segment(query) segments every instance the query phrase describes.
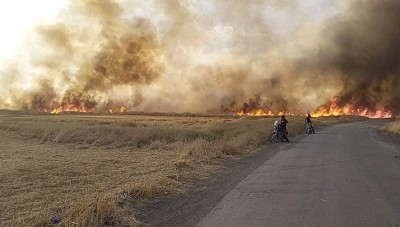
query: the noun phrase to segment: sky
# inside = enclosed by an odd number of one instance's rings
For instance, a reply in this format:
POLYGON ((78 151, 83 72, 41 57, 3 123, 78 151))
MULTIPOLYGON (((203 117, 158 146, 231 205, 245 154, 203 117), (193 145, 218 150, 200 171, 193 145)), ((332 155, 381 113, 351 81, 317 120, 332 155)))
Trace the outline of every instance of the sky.
POLYGON ((19 46, 23 40, 36 25, 54 23, 60 11, 67 6, 68 0, 5 0, 0 2, 0 29, 1 33, 0 42, 0 59, 12 57, 16 52, 19 46))

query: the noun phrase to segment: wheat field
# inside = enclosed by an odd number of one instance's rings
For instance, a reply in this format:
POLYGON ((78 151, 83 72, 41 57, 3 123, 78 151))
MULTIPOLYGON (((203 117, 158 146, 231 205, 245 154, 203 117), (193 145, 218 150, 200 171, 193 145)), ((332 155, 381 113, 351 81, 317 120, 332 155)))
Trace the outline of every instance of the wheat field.
MULTIPOLYGON (((225 159, 238 158, 266 144, 269 133, 276 118, 261 118, 255 117, 237 118, 233 116, 210 117, 194 116, 107 115, 66 114, 62 115, 2 113, 0 117, 0 184, 0 226, 52 226, 51 217, 56 216, 62 218, 62 226, 137 226, 142 225, 135 218, 135 205, 144 203, 165 197, 182 195, 194 182, 204 180, 212 173, 218 170, 225 159)), ((290 137, 302 133, 304 126, 304 119, 300 117, 290 117, 289 122, 290 137)))

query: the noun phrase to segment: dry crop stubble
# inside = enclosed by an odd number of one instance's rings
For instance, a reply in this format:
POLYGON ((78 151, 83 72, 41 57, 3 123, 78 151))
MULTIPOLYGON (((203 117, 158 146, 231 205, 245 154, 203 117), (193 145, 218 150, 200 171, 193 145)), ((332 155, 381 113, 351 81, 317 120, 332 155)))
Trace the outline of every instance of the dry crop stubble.
MULTIPOLYGON (((50 216, 55 215, 60 216, 65 226, 100 226, 104 225, 125 226, 140 225, 134 218, 132 206, 164 197, 180 195, 186 191, 193 182, 206 179, 210 174, 218 170, 224 159, 248 153, 255 148, 266 144, 268 135, 275 119, 271 118, 181 117, 168 116, 102 115, 67 115, 0 115, 0 162, 1 166, 0 179, 2 186, 0 190, 1 226, 44 226, 50 223, 50 216)), ((291 135, 301 132, 303 128, 303 118, 289 118, 291 135)))
POLYGON ((398 116, 396 120, 396 121, 389 123, 385 124, 382 128, 382 130, 399 135, 400 135, 400 120, 398 116))

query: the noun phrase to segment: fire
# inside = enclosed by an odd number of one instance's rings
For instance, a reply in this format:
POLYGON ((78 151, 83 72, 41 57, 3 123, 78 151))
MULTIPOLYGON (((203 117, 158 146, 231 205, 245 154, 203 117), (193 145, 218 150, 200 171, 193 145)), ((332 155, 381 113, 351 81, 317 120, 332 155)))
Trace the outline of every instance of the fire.
POLYGON ((257 110, 256 111, 246 112, 242 110, 241 110, 237 112, 236 111, 236 115, 241 116, 275 116, 279 116, 283 115, 294 116, 298 114, 296 114, 284 111, 281 111, 277 113, 275 113, 270 110, 268 111, 261 108, 257 110))
POLYGON ((54 114, 58 114, 64 112, 74 112, 85 113, 89 111, 86 107, 82 106, 78 106, 71 104, 69 104, 65 106, 60 106, 56 108, 53 109, 50 113, 54 114))
POLYGON ((313 117, 320 117, 341 116, 347 116, 349 115, 362 116, 370 118, 392 118, 392 111, 381 108, 379 110, 375 111, 371 111, 367 108, 352 108, 347 106, 345 107, 340 107, 337 103, 339 96, 335 96, 331 98, 331 104, 328 108, 324 107, 320 107, 317 111, 312 112, 311 115, 313 117))
MULTIPOLYGON (((370 118, 392 118, 393 112, 385 108, 381 108, 375 111, 373 111, 367 108, 352 108, 350 104, 343 107, 338 106, 339 96, 335 96, 330 99, 330 104, 328 107, 322 106, 317 109, 317 110, 310 113, 311 116, 316 118, 321 117, 344 116, 353 115, 358 116, 362 116, 370 118)), ((246 112, 242 110, 236 112, 236 116, 279 116, 283 115, 294 116, 303 116, 308 114, 296 113, 292 113, 284 111, 277 113, 270 111, 265 110, 261 108, 254 111, 246 112)))
POLYGON ((126 113, 128 109, 127 108, 127 107, 123 105, 119 107, 112 107, 108 109, 108 113, 114 114, 112 113, 126 113))
POLYGON ((274 113, 270 111, 266 111, 262 109, 259 109, 254 112, 250 112, 246 113, 242 110, 240 110, 240 111, 236 113, 236 115, 241 116, 275 116, 275 114, 274 113))
MULTIPOLYGON (((71 104, 67 105, 64 105, 66 106, 61 105, 55 108, 54 107, 52 111, 49 112, 52 114, 59 114, 65 112, 70 112, 83 113, 92 112, 92 109, 90 109, 84 106, 78 106, 71 104)), ((125 106, 120 106, 119 109, 121 113, 125 113, 127 111, 127 107, 125 106)), ((118 109, 109 108, 108 111, 110 113, 114 113, 114 109, 116 113, 117 111, 118 113, 118 109)), ((42 109, 38 111, 44 112, 48 112, 47 109, 42 109)))

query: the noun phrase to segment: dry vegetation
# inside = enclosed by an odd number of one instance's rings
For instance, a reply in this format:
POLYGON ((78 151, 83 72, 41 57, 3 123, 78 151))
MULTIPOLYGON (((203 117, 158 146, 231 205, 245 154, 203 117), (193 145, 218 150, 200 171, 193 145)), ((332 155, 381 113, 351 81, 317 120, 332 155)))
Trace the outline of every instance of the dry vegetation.
MULTIPOLYGON (((133 226, 141 224, 135 220, 133 205, 160 198, 184 193, 194 181, 202 180, 220 168, 221 160, 235 156, 237 157, 267 143, 267 138, 273 124, 274 118, 195 117, 116 115, 32 115, 4 113, 0 116, 0 190, 0 226, 51 226, 50 216, 62 217, 62 226, 133 226)), ((303 132, 304 118, 289 118, 289 128, 291 136, 303 132)))
POLYGON ((386 124, 382 127, 383 130, 388 132, 400 135, 400 119, 398 118, 397 117, 396 121, 386 124))

